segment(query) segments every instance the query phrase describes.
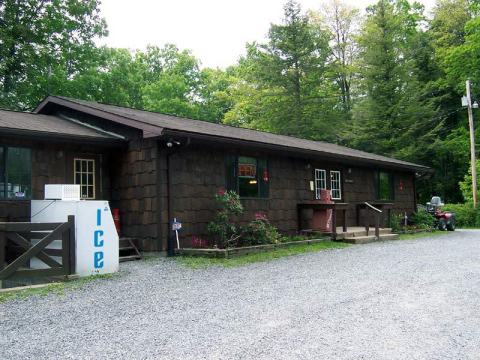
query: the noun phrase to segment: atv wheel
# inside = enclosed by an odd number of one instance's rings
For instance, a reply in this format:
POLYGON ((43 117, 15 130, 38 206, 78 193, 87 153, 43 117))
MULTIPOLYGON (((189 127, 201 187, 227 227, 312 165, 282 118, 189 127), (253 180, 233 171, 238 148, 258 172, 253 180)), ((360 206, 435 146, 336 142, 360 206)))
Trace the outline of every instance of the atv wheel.
POLYGON ((447 230, 450 231, 455 231, 455 220, 454 222, 453 220, 449 222, 446 226, 447 226, 447 230))
POLYGON ((446 231, 447 229, 447 225, 445 219, 441 218, 443 219, 439 219, 438 224, 438 229, 441 231, 446 231))

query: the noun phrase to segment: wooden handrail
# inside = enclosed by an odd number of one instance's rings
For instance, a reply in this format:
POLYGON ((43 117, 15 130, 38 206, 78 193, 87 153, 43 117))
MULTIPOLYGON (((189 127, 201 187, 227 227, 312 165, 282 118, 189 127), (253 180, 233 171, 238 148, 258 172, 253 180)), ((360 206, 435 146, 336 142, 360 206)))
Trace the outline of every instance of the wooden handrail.
POLYGON ((379 213, 383 213, 381 212, 383 211, 375 207, 369 203, 368 202, 364 202, 364 204, 371 208, 373 210, 379 213))
POLYGON ((380 214, 382 214, 382 210, 379 209, 375 207, 367 202, 363 202, 367 207, 366 206, 365 225, 365 230, 368 237, 369 231, 368 210, 371 209, 375 211, 375 236, 378 240, 379 239, 380 233, 379 229, 380 227, 380 214))

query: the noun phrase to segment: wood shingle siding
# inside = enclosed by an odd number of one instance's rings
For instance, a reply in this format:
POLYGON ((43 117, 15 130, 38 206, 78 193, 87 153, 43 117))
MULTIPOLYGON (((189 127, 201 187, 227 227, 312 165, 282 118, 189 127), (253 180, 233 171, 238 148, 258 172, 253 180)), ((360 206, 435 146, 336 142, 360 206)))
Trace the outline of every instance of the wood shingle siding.
MULTIPOLYGON (((97 199, 110 200, 112 208, 119 208, 122 236, 137 239, 142 250, 165 251, 169 249, 170 223, 175 217, 183 223, 180 233, 183 247, 190 245, 194 236, 206 238, 207 225, 214 217, 218 207, 213 196, 221 189, 246 185, 225 169, 239 169, 229 159, 236 159, 240 156, 257 159, 258 170, 268 172, 268 192, 262 176, 259 193, 263 198, 241 198, 246 212, 236 220, 241 224, 251 221, 257 212, 263 212, 281 232, 292 234, 311 225, 313 210, 303 210, 300 225, 297 210, 299 203, 315 200, 315 193, 309 186, 315 179, 315 169, 325 169, 327 190, 331 188, 330 173, 337 170, 340 175, 341 198, 337 202, 348 203, 345 220, 340 211, 337 216, 339 226, 346 222, 348 226, 363 224, 363 219, 357 219, 357 205, 366 202, 377 201, 376 174, 380 171, 392 174, 394 192, 393 213, 410 213, 415 210, 415 173, 430 171, 424 166, 331 144, 256 131, 115 106, 59 97, 47 97, 36 109, 37 114, 0 112, 1 145, 24 146, 32 149, 32 193, 34 199, 43 199, 43 186, 48 183, 73 183, 73 159, 77 156, 95 159, 96 167, 97 199)), ((27 219, 29 215, 29 200, 0 201, 0 221, 27 219)))

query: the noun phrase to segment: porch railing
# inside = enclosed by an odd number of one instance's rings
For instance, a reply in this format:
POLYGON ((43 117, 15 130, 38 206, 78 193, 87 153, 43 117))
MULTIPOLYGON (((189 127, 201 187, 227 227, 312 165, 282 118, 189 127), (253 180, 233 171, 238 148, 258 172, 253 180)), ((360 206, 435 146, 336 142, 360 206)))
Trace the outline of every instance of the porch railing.
POLYGON ((378 239, 380 235, 380 217, 383 211, 379 209, 367 202, 364 202, 366 211, 365 216, 365 226, 366 234, 368 237, 369 231, 369 212, 371 209, 374 213, 375 217, 375 237, 378 239))
POLYGON ((65 275, 69 275, 75 273, 75 221, 74 216, 68 216, 68 221, 63 223, 42 223, 12 222, 0 223, 0 281, 13 278, 22 278, 43 277, 65 275), (41 260, 48 268, 29 268, 29 262, 34 258, 41 260), (61 249, 49 248, 46 247, 56 241, 61 240, 61 249), (9 241, 14 244, 14 246, 9 245, 9 241), (56 260, 61 257, 61 263, 56 260), (10 251, 7 255, 7 247, 10 251))

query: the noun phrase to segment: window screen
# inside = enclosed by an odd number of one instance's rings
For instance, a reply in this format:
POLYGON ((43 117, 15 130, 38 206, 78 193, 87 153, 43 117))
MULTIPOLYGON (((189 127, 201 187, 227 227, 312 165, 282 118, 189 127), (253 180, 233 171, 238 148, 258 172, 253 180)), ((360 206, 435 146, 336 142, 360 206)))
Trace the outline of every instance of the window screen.
POLYGON ((0 146, 0 198, 9 199, 31 199, 31 150, 27 148, 13 147, 0 146))
POLYGON ((80 192, 81 198, 86 199, 95 199, 95 159, 84 159, 74 158, 74 183, 80 185, 80 192))
POLYGON ((316 199, 321 199, 321 190, 325 190, 326 188, 326 170, 320 169, 315 169, 315 193, 316 199))
POLYGON ((342 198, 341 187, 341 175, 340 171, 330 171, 331 183, 331 185, 332 199, 339 200, 342 198))

